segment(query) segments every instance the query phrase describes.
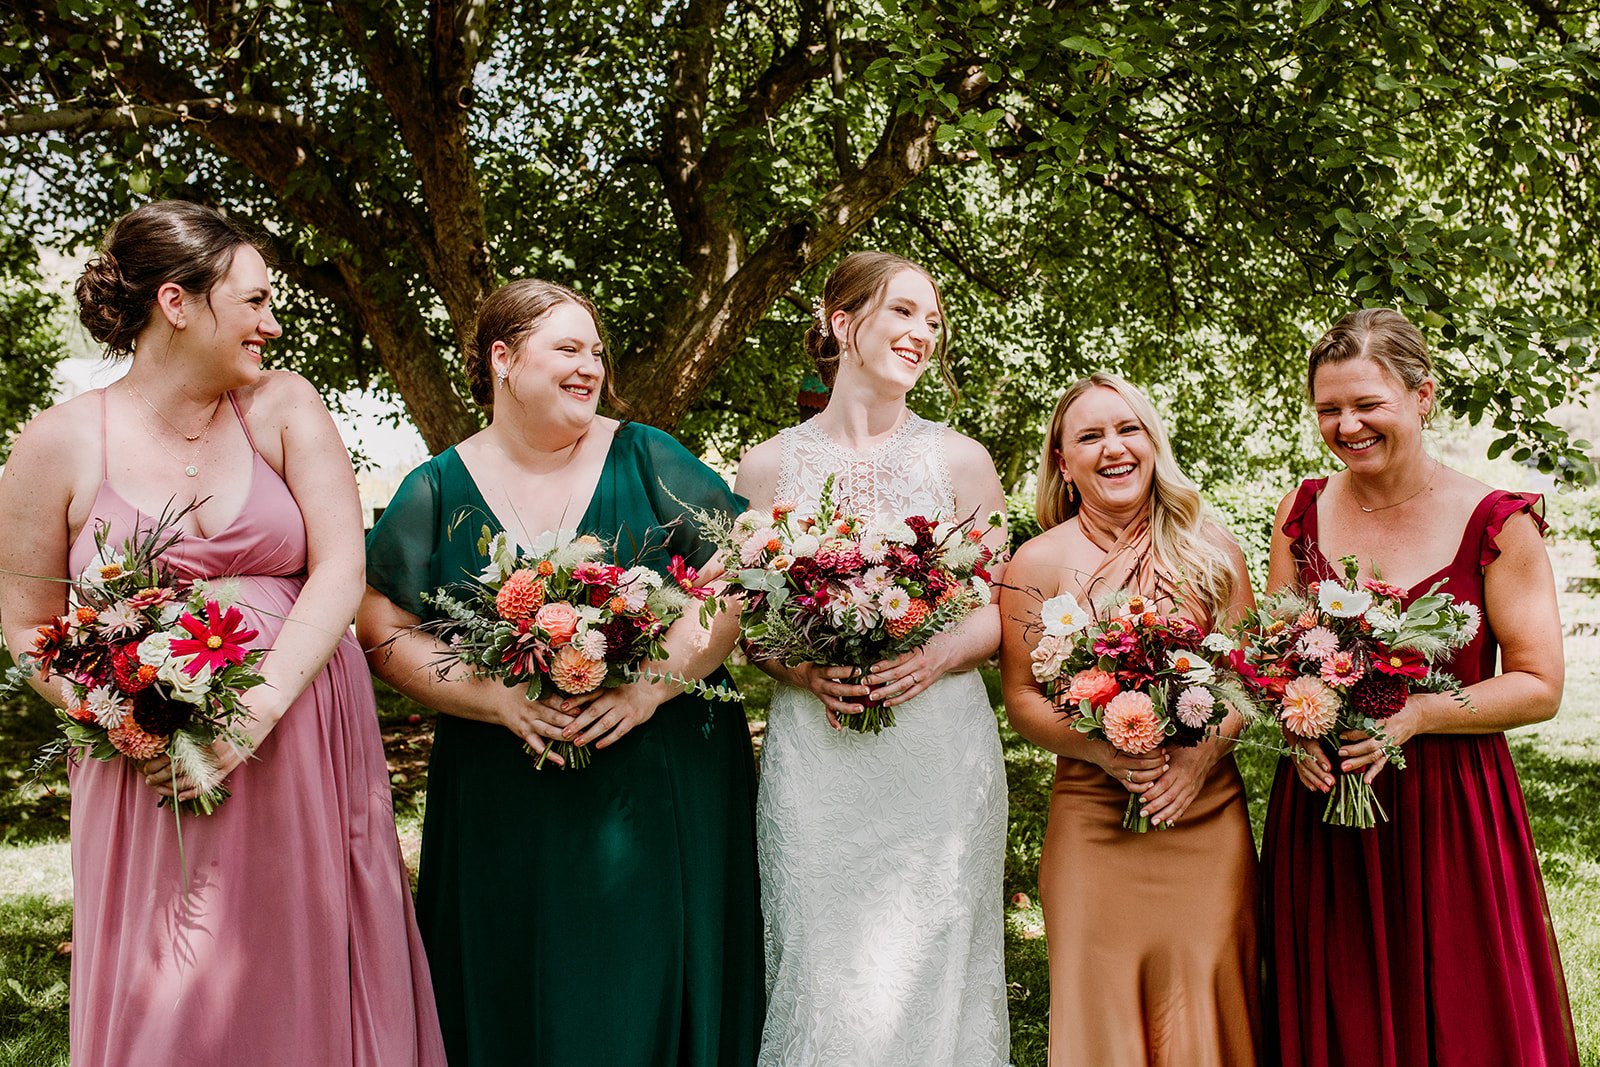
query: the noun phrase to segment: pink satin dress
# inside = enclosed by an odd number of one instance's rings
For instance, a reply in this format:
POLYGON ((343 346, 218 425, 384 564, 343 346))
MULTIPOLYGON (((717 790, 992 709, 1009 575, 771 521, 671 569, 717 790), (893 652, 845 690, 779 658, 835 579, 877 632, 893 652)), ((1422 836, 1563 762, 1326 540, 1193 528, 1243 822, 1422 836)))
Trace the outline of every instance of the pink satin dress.
MULTIPOLYGON (((396 837, 389 782, 368 668, 354 637, 347 634, 328 663, 250 759, 230 775, 231 797, 211 816, 183 816, 181 854, 175 817, 126 759, 84 762, 70 769, 74 906, 70 1009, 71 1060, 76 1067, 155 1065, 283 1067, 431 1067, 445 1064, 428 972, 396 837)), ((307 546, 300 506, 252 442, 251 489, 239 517, 211 537, 187 536, 164 556, 176 576, 237 579, 245 622, 261 632, 255 643, 270 647, 304 584, 307 546)), ((102 480, 88 521, 70 548, 72 574, 87 566, 95 552, 94 528, 103 523, 113 544, 155 521, 125 501, 107 479, 102 455, 102 480)))

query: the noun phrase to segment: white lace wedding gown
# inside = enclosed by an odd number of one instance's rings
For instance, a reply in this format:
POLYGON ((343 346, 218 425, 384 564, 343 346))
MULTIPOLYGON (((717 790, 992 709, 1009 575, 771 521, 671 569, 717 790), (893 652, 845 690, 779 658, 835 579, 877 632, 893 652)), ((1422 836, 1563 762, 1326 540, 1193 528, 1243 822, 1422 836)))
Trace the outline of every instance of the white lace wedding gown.
MULTIPOLYGON (((831 730, 820 702, 807 691, 779 684, 772 701, 762 757, 757 823, 769 1003, 759 1062, 772 1067, 985 1067, 1008 1062, 1009 1033, 1004 974, 1002 880, 1006 827, 1006 783, 996 721, 977 671, 944 675, 922 694, 895 708, 896 724, 877 735, 831 730)), ((942 427, 912 415, 904 427, 874 449, 859 453, 845 450, 808 423, 786 430, 777 499, 813 505, 828 474, 835 475, 835 499, 854 513, 957 517, 942 427)))

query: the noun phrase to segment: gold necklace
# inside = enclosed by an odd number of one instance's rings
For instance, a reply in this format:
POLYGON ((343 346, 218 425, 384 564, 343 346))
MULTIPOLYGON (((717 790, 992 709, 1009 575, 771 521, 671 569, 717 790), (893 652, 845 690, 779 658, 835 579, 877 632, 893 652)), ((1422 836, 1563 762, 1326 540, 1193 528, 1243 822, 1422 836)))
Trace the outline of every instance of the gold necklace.
POLYGON ((125 384, 142 402, 164 422, 187 441, 192 443, 197 440, 207 432, 213 423, 220 406, 220 396, 214 405, 211 413, 200 431, 193 435, 187 434, 173 423, 129 381, 124 377, 125 384))
POLYGON ((1362 503, 1359 494, 1354 493, 1354 486, 1352 483, 1352 495, 1356 498, 1358 506, 1365 513, 1369 514, 1384 511, 1404 504, 1415 498, 1431 488, 1441 465, 1439 460, 1435 457, 1435 466, 1428 480, 1422 487, 1398 501, 1376 507, 1369 507, 1362 503))
POLYGON ((191 479, 197 477, 199 472, 197 461, 199 453, 204 447, 211 423, 209 421, 198 437, 198 441, 187 463, 179 456, 171 450, 154 430, 147 418, 141 416, 141 423, 152 440, 175 461, 183 465, 184 474, 191 479))

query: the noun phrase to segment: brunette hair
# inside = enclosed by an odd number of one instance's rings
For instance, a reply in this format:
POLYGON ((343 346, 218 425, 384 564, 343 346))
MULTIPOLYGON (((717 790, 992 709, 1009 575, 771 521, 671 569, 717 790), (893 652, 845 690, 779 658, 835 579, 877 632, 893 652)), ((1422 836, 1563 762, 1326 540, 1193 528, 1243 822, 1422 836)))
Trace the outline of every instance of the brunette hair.
POLYGON ((1042 530, 1050 529, 1077 515, 1081 505, 1076 497, 1069 498, 1057 454, 1070 407, 1093 388, 1107 388, 1117 393, 1128 405, 1151 440, 1155 459, 1151 487, 1150 520, 1153 548, 1158 558, 1176 571, 1180 581, 1212 619, 1222 617, 1231 602, 1238 582, 1231 559, 1206 528, 1217 525, 1207 516, 1205 504, 1194 482, 1179 468, 1163 421, 1146 394, 1121 377, 1099 370, 1071 384, 1059 399, 1046 429, 1036 487, 1036 514, 1042 530))
POLYGON ((118 219, 109 230, 97 255, 87 263, 74 287, 80 321, 97 341, 104 343, 108 357, 132 353, 138 335, 150 321, 158 289, 172 282, 189 294, 204 295, 209 308, 209 291, 229 272, 239 246, 257 246, 247 230, 212 207, 190 202, 171 200, 148 203, 118 219))
MULTIPOLYGON (((477 313, 474 342, 467 353, 465 369, 472 398, 482 407, 492 406, 494 397, 494 374, 490 359, 490 349, 497 340, 514 352, 525 339, 537 330, 545 318, 561 304, 576 304, 589 314, 604 345, 607 339, 595 305, 583 294, 560 284, 536 279, 520 279, 502 285, 484 300, 477 313)), ((602 347, 602 365, 605 369, 601 395, 613 409, 626 412, 626 407, 615 394, 606 349, 602 347)))
POLYGON ((1363 357, 1371 359, 1408 390, 1415 390, 1433 376, 1433 363, 1422 333, 1398 311, 1387 308, 1370 308, 1346 314, 1313 345, 1308 355, 1307 394, 1314 399, 1314 383, 1317 370, 1321 367, 1363 357))
POLYGON ((952 396, 959 397, 955 382, 944 355, 948 337, 941 292, 937 282, 924 267, 904 257, 879 251, 864 251, 849 254, 829 275, 819 299, 820 306, 805 334, 804 345, 824 383, 832 389, 845 345, 832 333, 831 320, 834 313, 841 310, 852 314, 852 323, 848 340, 852 344, 861 321, 880 307, 889 281, 902 271, 911 270, 925 277, 933 287, 940 317, 940 332, 933 354, 937 358, 941 379, 952 396))

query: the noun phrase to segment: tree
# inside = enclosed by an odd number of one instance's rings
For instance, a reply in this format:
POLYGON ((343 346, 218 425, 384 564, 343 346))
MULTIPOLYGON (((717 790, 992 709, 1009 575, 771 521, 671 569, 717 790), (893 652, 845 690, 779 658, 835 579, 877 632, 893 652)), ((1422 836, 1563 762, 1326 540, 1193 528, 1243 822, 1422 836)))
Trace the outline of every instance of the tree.
POLYGON ((616 337, 618 385, 643 419, 729 449, 790 418, 797 335, 822 271, 855 242, 875 242, 933 261, 950 286, 969 398, 960 415, 1016 471, 1034 444, 1042 392, 1105 355, 1169 400, 1196 455, 1224 468, 1246 437, 1278 436, 1300 411, 1292 383, 1308 330, 1355 302, 1396 303, 1425 321, 1444 350, 1452 404, 1464 414, 1495 419, 1510 445, 1578 475, 1587 462, 1546 416, 1594 367, 1594 235, 1595 17, 1535 0, 1472 0, 1464 5, 1194 2, 1003 5, 994 0, 882 5, 821 0, 558 4, 530 11, 484 2, 271 4, 257 0, 152 4, 12 3, 0 59, 11 101, 0 130, 49 190, 69 239, 82 237, 142 195, 184 195, 217 202, 260 222, 292 288, 290 360, 325 386, 390 382, 435 450, 476 426, 454 369, 479 299, 503 276, 533 273, 573 281, 597 296, 616 337))
POLYGON ((36 248, 32 245, 22 211, 8 190, 0 190, 0 465, 7 460, 11 432, 49 403, 53 394, 53 370, 62 355, 61 340, 54 320, 60 309, 58 300, 42 289, 36 248))

